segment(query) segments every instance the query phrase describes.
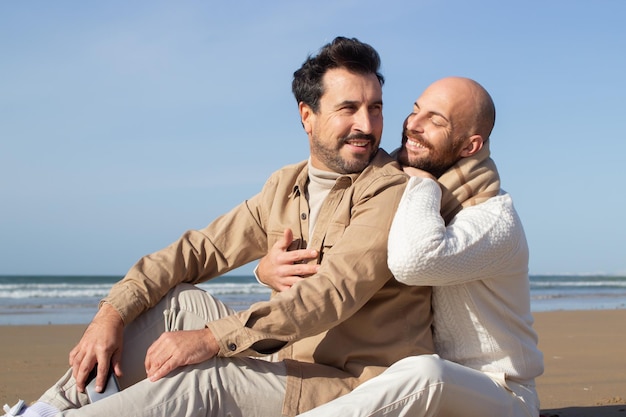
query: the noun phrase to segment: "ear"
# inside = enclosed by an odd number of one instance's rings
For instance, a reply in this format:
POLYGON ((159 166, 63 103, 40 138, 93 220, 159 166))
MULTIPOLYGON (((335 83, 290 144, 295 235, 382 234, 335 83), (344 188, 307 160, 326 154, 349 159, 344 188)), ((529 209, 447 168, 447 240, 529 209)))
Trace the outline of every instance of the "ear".
POLYGON ((311 134, 312 128, 312 119, 315 114, 309 105, 305 104, 304 102, 300 102, 298 106, 299 111, 301 119, 301 122, 307 134, 311 134))
POLYGON ((468 157, 474 155, 482 149, 484 141, 481 135, 473 135, 467 139, 465 146, 461 150, 459 155, 462 157, 468 157))

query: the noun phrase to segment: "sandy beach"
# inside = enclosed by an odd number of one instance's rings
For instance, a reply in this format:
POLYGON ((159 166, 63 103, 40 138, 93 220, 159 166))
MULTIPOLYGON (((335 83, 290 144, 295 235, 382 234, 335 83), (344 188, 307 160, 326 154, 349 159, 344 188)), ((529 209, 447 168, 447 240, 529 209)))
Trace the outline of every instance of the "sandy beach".
MULTIPOLYGON (((588 311, 563 311, 535 313, 535 327, 540 337, 540 345, 545 357, 545 373, 537 381, 544 416, 557 417, 581 417, 626 416, 626 310, 592 310, 588 311)), ((7 403, 13 405, 19 397, 32 402, 67 369, 67 356, 70 349, 76 343, 86 326, 82 325, 49 325, 45 326, 0 326, 0 405, 7 403)))

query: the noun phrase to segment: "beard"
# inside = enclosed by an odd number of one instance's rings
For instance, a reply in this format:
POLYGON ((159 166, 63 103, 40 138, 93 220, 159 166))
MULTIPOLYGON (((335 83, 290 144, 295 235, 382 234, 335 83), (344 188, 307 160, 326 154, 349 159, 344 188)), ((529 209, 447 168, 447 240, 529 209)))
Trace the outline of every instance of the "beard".
POLYGON ((327 167, 340 174, 350 174, 362 172, 369 164, 374 157, 378 150, 376 143, 376 139, 373 135, 363 134, 352 134, 340 139, 335 146, 330 146, 325 144, 321 141, 314 137, 312 141, 312 151, 327 167), (349 159, 342 157, 340 153, 341 148, 350 140, 356 139, 368 140, 372 150, 366 155, 354 155, 349 159))
POLYGON ((431 144, 420 138, 411 137, 411 140, 417 141, 428 150, 427 155, 416 155, 407 150, 406 145, 407 137, 406 132, 403 136, 402 145, 397 158, 401 165, 411 167, 423 170, 438 178, 458 161, 461 141, 454 141, 455 145, 444 148, 437 149, 431 144))

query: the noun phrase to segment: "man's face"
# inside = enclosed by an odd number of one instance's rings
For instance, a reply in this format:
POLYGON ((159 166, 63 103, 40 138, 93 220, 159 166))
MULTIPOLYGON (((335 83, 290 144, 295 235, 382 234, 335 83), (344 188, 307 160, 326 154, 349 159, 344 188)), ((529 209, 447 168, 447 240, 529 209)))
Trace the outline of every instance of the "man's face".
POLYGON ((468 115, 469 101, 465 99, 462 91, 452 88, 445 83, 440 82, 434 84, 427 88, 414 104, 413 111, 406 119, 403 126, 402 145, 398 158, 400 164, 424 170, 436 177, 440 176, 460 158, 460 152, 463 145, 463 140, 467 135, 467 124, 466 115, 468 115))
POLYGON ((309 136, 312 166, 319 169, 345 174, 361 172, 370 162, 378 150, 381 138, 383 125, 382 104, 382 88, 375 74, 364 75, 353 73, 341 68, 328 70, 323 78, 324 92, 320 99, 318 114, 314 113, 311 108, 304 104, 299 105, 303 124, 309 136))

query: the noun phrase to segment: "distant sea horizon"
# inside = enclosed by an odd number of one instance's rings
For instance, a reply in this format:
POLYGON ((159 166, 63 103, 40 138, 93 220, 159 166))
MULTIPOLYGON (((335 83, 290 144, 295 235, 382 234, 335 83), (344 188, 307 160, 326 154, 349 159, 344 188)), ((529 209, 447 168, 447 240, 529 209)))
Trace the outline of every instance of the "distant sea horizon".
MULTIPOLYGON (((96 311, 99 301, 107 295, 112 285, 123 277, 118 275, 0 275, 0 325, 85 324, 89 323, 96 311)), ((626 276, 618 275, 530 275, 532 312, 573 310, 626 309, 626 276)), ((214 295, 236 310, 244 310, 254 303, 268 299, 271 291, 258 283, 253 275, 226 275, 197 285, 214 295)))

